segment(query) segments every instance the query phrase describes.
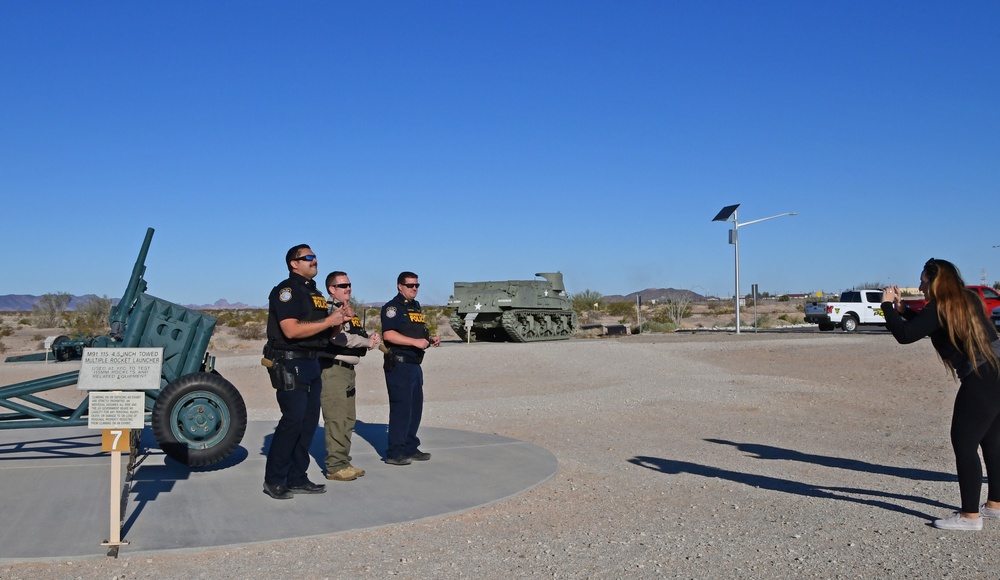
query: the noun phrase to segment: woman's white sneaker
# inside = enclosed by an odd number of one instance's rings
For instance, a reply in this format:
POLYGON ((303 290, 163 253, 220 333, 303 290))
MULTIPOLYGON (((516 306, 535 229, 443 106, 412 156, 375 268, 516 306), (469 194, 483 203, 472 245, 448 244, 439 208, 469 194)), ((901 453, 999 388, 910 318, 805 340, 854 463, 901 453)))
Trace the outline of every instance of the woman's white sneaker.
POLYGON ((1000 519, 1000 509, 996 509, 988 508, 984 503, 980 509, 980 513, 983 518, 994 519, 1000 519))
POLYGON ((949 530, 974 531, 980 531, 983 525, 982 518, 966 518, 961 516, 961 513, 957 513, 949 518, 935 520, 933 523, 934 528, 949 530))

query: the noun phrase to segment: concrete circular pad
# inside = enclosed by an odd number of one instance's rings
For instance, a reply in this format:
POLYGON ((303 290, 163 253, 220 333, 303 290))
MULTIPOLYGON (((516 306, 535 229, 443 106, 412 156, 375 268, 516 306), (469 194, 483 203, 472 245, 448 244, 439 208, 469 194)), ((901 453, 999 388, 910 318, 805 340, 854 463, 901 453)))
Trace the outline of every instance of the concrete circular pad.
MULTIPOLYGON (((206 469, 190 469, 165 457, 145 430, 143 443, 150 448, 135 472, 128 499, 122 538, 130 544, 121 547, 120 554, 180 549, 188 550, 304 537, 400 523, 467 510, 518 494, 550 479, 558 469, 557 457, 544 448, 510 438, 466 431, 421 427, 421 450, 432 453, 432 460, 399 467, 384 464, 379 453, 385 449, 386 425, 358 422, 353 440, 353 464, 368 473, 352 482, 326 481, 322 474, 323 428, 318 428, 310 450, 315 462, 308 475, 313 482, 327 484, 326 494, 298 495, 292 500, 275 500, 262 493, 265 451, 273 430, 274 422, 250 422, 241 447, 222 464, 206 469)), ((100 452, 100 433, 82 428, 50 428, 0 431, 0 509, 5 523, 0 528, 0 560, 58 559, 105 556, 107 549, 99 544, 110 536, 110 454, 100 452)))

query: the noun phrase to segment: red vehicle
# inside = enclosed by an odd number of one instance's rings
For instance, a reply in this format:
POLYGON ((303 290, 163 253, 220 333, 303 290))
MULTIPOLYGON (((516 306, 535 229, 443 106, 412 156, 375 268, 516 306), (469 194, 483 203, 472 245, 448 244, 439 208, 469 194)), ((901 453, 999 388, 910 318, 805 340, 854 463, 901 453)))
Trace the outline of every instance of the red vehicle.
MULTIPOLYGON (((990 286, 970 286, 966 287, 977 293, 984 301, 987 316, 989 316, 994 309, 1000 307, 1000 294, 990 286)), ((920 312, 926 303, 925 299, 906 299, 901 301, 911 310, 915 312, 920 312)))

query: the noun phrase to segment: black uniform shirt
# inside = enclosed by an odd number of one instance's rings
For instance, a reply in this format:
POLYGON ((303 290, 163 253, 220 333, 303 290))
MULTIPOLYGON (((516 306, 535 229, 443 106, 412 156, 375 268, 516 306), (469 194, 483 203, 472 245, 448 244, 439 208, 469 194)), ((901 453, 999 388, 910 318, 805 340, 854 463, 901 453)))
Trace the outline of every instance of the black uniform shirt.
MULTIPOLYGON (((401 294, 397 294, 394 298, 385 304, 381 311, 381 319, 383 334, 387 331, 394 330, 407 337, 429 339, 429 334, 425 324, 425 319, 419 303, 415 300, 406 300, 401 294)), ((402 351, 401 354, 422 360, 424 351, 416 347, 407 345, 398 345, 392 342, 391 346, 394 351, 402 351)))
POLYGON ((326 347, 330 333, 329 328, 316 335, 299 339, 287 339, 280 330, 280 320, 293 319, 304 321, 317 321, 325 319, 327 315, 327 302, 323 294, 317 290, 315 281, 292 272, 289 277, 273 288, 269 296, 269 312, 267 324, 268 341, 272 348, 283 350, 304 351, 319 350, 326 347))

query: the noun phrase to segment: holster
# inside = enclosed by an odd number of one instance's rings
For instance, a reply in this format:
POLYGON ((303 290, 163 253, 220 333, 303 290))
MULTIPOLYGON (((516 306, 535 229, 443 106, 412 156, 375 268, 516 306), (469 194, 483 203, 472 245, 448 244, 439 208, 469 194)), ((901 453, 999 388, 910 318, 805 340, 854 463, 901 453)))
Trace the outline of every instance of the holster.
POLYGON ((298 388, 295 378, 295 374, 289 371, 286 365, 286 361, 283 360, 275 362, 268 370, 268 372, 272 387, 278 390, 289 391, 298 388))
POLYGON ((386 372, 392 372, 397 364, 397 359, 395 355, 391 351, 384 354, 383 370, 386 372))
POLYGON ((277 390, 287 391, 296 390, 310 391, 309 384, 296 381, 299 370, 293 359, 287 358, 283 351, 273 349, 268 345, 264 345, 262 363, 267 369, 272 387, 277 390))

